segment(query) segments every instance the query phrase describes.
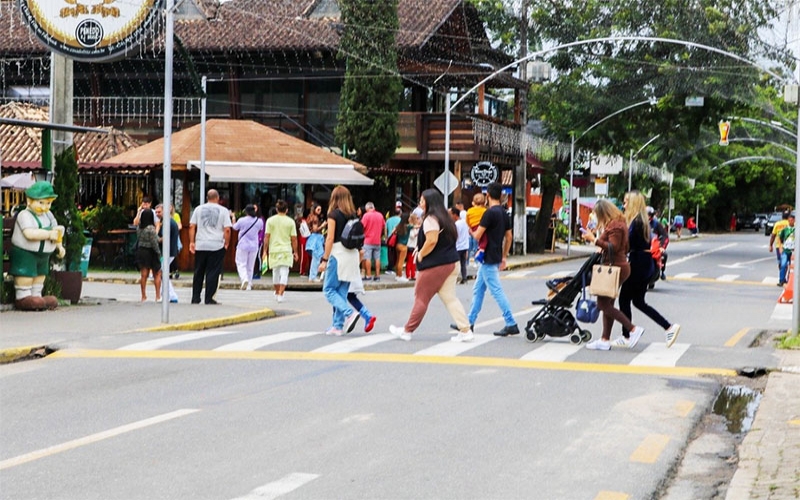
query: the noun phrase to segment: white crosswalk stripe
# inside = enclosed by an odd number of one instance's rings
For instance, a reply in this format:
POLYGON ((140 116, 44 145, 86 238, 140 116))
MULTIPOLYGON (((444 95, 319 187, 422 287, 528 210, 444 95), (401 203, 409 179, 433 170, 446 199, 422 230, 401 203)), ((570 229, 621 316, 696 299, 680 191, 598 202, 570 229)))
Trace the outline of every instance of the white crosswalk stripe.
POLYGON ((670 277, 677 279, 689 279, 699 275, 697 274, 699 273, 680 273, 673 275, 670 277))
POLYGON ((255 489, 243 496, 239 497, 233 500, 273 500, 289 493, 299 488, 309 482, 319 477, 319 474, 299 473, 292 473, 276 481, 266 484, 255 489))
POLYGON ((319 335, 324 335, 318 331, 305 332, 286 332, 253 338, 221 346, 214 349, 214 351, 252 351, 266 346, 297 339, 319 335))
POLYGON ((425 349, 415 352, 414 355, 427 356, 456 356, 473 349, 479 346, 500 338, 493 335, 481 334, 475 334, 475 339, 471 342, 453 342, 448 340, 425 349))
POLYGON ((565 361, 571 356, 575 354, 585 347, 581 345, 575 345, 561 341, 550 341, 546 340, 537 348, 521 357, 522 360, 556 362, 561 362, 565 361))
POLYGON ((381 334, 373 334, 360 337, 349 338, 344 340, 315 349, 310 352, 327 353, 334 353, 338 354, 354 352, 364 348, 395 339, 393 335, 386 333, 381 334))
POLYGON ((226 331, 206 330, 162 338, 131 344, 118 348, 118 350, 137 351, 142 351, 153 350, 168 346, 190 341, 195 340, 233 334, 238 332, 232 331, 226 331))
POLYGON ((736 280, 740 275, 730 274, 725 274, 720 276, 719 276, 715 279, 718 281, 727 282, 731 282, 736 280))
POLYGON ((667 348, 665 343, 652 343, 643 350, 641 354, 637 355, 629 364, 633 366, 653 366, 672 367, 676 366, 678 361, 688 350, 691 345, 674 343, 672 347, 667 348))

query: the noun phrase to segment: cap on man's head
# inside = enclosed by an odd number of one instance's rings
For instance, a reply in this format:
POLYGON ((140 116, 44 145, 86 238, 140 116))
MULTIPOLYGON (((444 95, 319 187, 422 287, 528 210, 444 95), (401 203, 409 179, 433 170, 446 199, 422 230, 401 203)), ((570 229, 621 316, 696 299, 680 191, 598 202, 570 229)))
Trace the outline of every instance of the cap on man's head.
POLYGON ((784 219, 789 219, 787 218, 791 215, 789 210, 785 210, 782 215, 783 220, 784 219))
POLYGON ((402 207, 403 203, 401 202, 403 201, 397 200, 395 204, 396 207, 402 207))
POLYGON ((58 197, 54 192, 52 184, 46 181, 38 181, 25 190, 26 197, 33 199, 54 199, 58 197))
POLYGON ((654 210, 653 207, 649 206, 647 206, 646 209, 648 215, 652 215, 654 214, 654 210))

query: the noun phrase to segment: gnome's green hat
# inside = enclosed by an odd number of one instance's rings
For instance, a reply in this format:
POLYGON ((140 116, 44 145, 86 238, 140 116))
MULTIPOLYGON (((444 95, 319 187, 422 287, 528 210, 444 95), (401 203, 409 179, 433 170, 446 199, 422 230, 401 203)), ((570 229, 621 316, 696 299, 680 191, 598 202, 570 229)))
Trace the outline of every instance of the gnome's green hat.
POLYGON ((58 198, 54 191, 52 184, 46 181, 38 181, 25 190, 26 197, 33 199, 43 199, 58 198))

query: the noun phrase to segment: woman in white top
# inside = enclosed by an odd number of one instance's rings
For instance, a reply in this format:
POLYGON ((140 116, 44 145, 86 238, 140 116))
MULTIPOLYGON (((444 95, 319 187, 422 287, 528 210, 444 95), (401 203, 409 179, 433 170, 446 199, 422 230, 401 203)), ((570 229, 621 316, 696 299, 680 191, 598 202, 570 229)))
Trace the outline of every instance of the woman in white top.
POLYGON ((255 261, 257 257, 259 249, 259 234, 263 228, 263 221, 256 217, 255 205, 249 204, 245 208, 245 216, 237 220, 233 226, 234 230, 238 231, 238 241, 236 250, 235 261, 237 267, 237 271, 241 282, 241 289, 251 290, 251 281, 254 271, 255 261))

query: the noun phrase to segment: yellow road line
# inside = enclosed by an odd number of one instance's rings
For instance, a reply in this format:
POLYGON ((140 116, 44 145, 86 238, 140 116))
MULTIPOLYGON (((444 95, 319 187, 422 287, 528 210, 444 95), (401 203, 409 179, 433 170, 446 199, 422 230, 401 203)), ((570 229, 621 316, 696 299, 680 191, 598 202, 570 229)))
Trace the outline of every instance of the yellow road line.
POLYGON ((677 414, 681 417, 687 417, 692 410, 695 406, 695 402, 686 400, 682 400, 677 402, 675 406, 677 414))
POLYGON ((725 342, 724 347, 733 347, 748 333, 750 329, 749 327, 745 327, 740 330, 735 334, 727 341, 725 342))
POLYGON ((791 425, 800 426, 800 420, 799 420, 795 419, 797 420, 792 420, 788 421, 788 424, 791 425))
POLYGON ((600 491, 594 500, 626 500, 630 498, 630 495, 621 492, 605 491, 600 491))
POLYGON ((80 358, 108 358, 173 359, 236 360, 318 361, 337 362, 364 362, 448 365, 505 368, 535 369, 559 371, 594 372, 641 375, 658 375, 680 377, 698 377, 711 375, 730 377, 736 376, 735 370, 721 368, 699 367, 636 366, 619 364, 535 361, 509 358, 462 356, 431 356, 408 354, 370 353, 334 353, 291 351, 230 351, 174 350, 133 351, 113 350, 65 349, 50 355, 47 359, 80 358))
POLYGON ((640 463, 646 463, 650 464, 655 463, 662 452, 670 440, 669 436, 658 434, 649 434, 630 456, 630 461, 640 463))

